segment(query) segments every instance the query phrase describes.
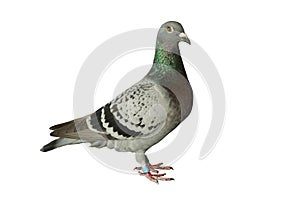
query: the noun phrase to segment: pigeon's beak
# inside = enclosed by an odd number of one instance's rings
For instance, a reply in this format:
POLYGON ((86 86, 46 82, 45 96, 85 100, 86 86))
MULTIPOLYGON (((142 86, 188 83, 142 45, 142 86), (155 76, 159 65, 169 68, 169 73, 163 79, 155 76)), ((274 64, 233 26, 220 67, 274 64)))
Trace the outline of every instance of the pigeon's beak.
POLYGON ((182 32, 182 33, 179 34, 179 36, 181 39, 181 41, 183 41, 189 44, 191 44, 190 40, 189 39, 186 34, 182 32))

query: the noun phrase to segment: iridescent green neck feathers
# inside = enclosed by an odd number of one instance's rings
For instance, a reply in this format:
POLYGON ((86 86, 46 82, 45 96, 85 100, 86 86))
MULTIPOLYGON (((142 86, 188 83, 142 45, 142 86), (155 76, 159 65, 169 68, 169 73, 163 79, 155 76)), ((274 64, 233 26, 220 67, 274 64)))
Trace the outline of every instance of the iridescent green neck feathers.
POLYGON ((177 44, 177 48, 174 53, 174 49, 172 49, 172 52, 167 50, 163 48, 157 47, 155 51, 155 54, 153 64, 151 71, 153 72, 160 73, 161 76, 160 77, 167 73, 174 73, 178 72, 182 74, 183 76, 187 77, 184 67, 182 59, 180 55, 180 53, 178 45, 177 44))

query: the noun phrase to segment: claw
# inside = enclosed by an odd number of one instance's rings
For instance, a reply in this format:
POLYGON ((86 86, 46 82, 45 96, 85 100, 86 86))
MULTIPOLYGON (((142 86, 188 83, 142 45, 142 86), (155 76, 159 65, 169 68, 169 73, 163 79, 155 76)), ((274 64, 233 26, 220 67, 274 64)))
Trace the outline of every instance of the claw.
POLYGON ((142 167, 135 167, 134 170, 139 170, 139 174, 142 176, 144 176, 151 181, 157 183, 158 185, 159 181, 171 181, 175 179, 173 178, 171 178, 163 177, 167 174, 165 173, 161 173, 160 175, 158 170, 172 170, 174 169, 170 166, 163 166, 163 163, 160 163, 153 165, 149 163, 142 167))
POLYGON ((141 167, 136 167, 132 170, 141 170, 143 168, 141 167))
MULTIPOLYGON (((158 173, 159 171, 157 170, 174 170, 173 167, 169 166, 163 166, 162 167, 163 163, 160 163, 152 165, 153 164, 148 163, 147 165, 149 168, 151 172, 158 173)), ((140 170, 143 168, 141 167, 135 167, 134 170, 140 170)))
POLYGON ((145 173, 140 172, 138 173, 142 176, 144 176, 151 181, 156 183, 159 184, 158 180, 159 182, 159 180, 162 181, 170 181, 175 179, 173 178, 162 177, 166 175, 165 173, 161 174, 151 174, 151 172, 145 173))
POLYGON ((171 181, 176 179, 173 178, 169 178, 163 177, 159 177, 158 180, 165 181, 171 181))

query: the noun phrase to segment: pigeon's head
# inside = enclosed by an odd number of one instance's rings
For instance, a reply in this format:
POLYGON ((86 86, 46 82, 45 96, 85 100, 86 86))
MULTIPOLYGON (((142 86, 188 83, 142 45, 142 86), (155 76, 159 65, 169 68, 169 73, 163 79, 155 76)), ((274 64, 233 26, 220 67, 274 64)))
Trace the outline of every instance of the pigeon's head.
POLYGON ((159 45, 160 46, 168 48, 178 47, 178 43, 182 41, 187 43, 190 44, 190 40, 189 39, 185 33, 183 28, 181 24, 175 21, 170 21, 165 23, 160 27, 157 38, 157 42, 159 45))

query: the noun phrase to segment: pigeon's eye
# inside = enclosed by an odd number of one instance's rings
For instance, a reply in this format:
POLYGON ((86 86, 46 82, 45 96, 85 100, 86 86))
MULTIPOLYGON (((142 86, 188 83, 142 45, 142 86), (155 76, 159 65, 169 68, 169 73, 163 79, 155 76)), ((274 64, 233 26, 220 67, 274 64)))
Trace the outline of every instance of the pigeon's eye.
POLYGON ((169 33, 173 32, 173 30, 174 30, 172 26, 169 26, 168 25, 167 30, 169 33))

